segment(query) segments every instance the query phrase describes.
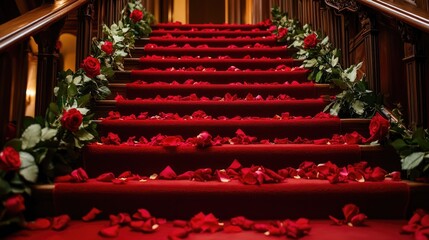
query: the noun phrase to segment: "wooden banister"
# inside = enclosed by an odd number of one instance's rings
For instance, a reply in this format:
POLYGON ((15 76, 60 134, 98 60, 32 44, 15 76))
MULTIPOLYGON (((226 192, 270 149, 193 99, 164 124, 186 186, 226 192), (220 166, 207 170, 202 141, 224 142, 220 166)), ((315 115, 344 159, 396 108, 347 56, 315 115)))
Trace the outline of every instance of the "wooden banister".
POLYGON ((427 33, 429 33, 429 13, 423 10, 409 4, 397 2, 392 2, 385 0, 358 0, 356 1, 379 12, 390 16, 396 19, 427 33))
POLYGON ((90 0, 64 0, 60 1, 56 1, 50 4, 45 4, 12 20, 0 25, 0 52, 17 43, 25 40, 29 37, 67 16, 67 14, 86 4, 90 0))

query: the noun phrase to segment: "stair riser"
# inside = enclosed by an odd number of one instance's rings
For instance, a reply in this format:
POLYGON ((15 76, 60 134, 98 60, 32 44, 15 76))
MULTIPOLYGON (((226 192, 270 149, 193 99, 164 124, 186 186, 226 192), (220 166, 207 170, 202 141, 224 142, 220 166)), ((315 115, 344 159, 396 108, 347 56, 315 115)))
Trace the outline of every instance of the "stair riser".
POLYGON ((217 84, 226 84, 239 82, 260 83, 283 83, 287 81, 308 82, 307 78, 307 74, 305 71, 283 72, 266 71, 244 72, 228 72, 224 71, 210 72, 195 71, 179 72, 149 71, 136 71, 132 72, 116 72, 115 74, 117 81, 128 82, 132 82, 136 80, 142 80, 150 83, 160 81, 170 82, 174 81, 183 82, 189 79, 193 79, 195 81, 202 81, 217 84))
POLYGON ((149 48, 145 49, 140 47, 135 49, 131 52, 132 57, 138 58, 145 55, 170 56, 174 56, 181 57, 179 56, 208 57, 229 56, 233 58, 242 58, 248 55, 256 58, 267 57, 274 58, 278 57, 285 58, 291 57, 296 51, 291 49, 281 48, 227 48, 215 49, 207 48, 203 49, 193 48, 149 48))
MULTIPOLYGON (((293 140, 298 137, 313 139, 327 138, 331 138, 333 134, 341 134, 341 123, 337 121, 322 120, 314 121, 273 120, 269 121, 256 120, 256 121, 241 120, 235 121, 226 121, 220 120, 216 121, 202 120, 177 121, 161 120, 150 121, 142 120, 134 121, 105 121, 99 124, 99 132, 101 136, 106 136, 108 132, 118 133, 121 139, 125 140, 132 136, 142 136, 151 137, 161 133, 167 135, 180 135, 185 138, 194 137, 203 131, 208 131, 214 137, 218 135, 222 136, 231 137, 235 136, 235 132, 240 129, 250 136, 255 136, 260 140, 264 139, 287 138, 293 140)), ((365 123, 358 128, 365 130, 361 134, 367 135, 368 124, 365 123)))
POLYGON ((362 151, 352 146, 336 146, 332 147, 324 145, 291 145, 273 145, 265 146, 259 145, 235 146, 229 145, 213 147, 206 149, 198 149, 194 147, 156 147, 144 146, 140 147, 128 146, 91 146, 86 149, 84 153, 84 165, 90 177, 96 177, 102 173, 111 172, 117 175, 125 171, 131 170, 137 174, 148 176, 154 173, 160 173, 167 165, 171 166, 178 175, 187 171, 202 168, 223 169, 228 167, 234 159, 239 160, 242 165, 248 167, 255 165, 260 165, 275 170, 290 167, 297 168, 304 161, 312 161, 316 163, 324 163, 330 160, 339 166, 343 166, 364 160, 369 162, 371 166, 380 166, 389 171, 393 169, 398 169, 399 164, 391 154, 387 154, 383 149, 369 150, 363 149, 362 151))
POLYGON ((267 31, 237 31, 239 32, 233 31, 184 31, 164 30, 155 30, 149 35, 152 36, 164 36, 168 34, 176 37, 180 36, 197 37, 203 37, 208 38, 220 36, 231 37, 243 37, 245 36, 256 37, 271 36, 271 33, 267 31))
POLYGON ((371 219, 403 218, 406 211, 407 200, 402 191, 406 191, 406 184, 388 184, 371 183, 366 186, 356 183, 337 185, 328 185, 312 181, 307 184, 299 185, 295 182, 307 180, 287 181, 290 183, 259 186, 244 186, 239 183, 193 184, 186 186, 187 180, 176 186, 166 181, 161 185, 150 182, 120 185, 115 187, 110 183, 101 183, 95 188, 88 187, 84 184, 74 191, 69 191, 67 184, 61 187, 61 193, 56 190, 57 203, 56 207, 58 214, 68 213, 74 218, 79 218, 87 213, 93 206, 103 210, 103 216, 125 212, 133 213, 140 208, 146 208, 153 216, 171 219, 189 219, 200 211, 207 213, 215 213, 216 217, 223 219, 244 215, 252 219, 280 219, 305 217, 311 219, 326 219, 330 214, 341 218, 341 206, 353 202, 371 219), (372 200, 368 202, 368 195, 372 200))
POLYGON ((285 65, 291 67, 297 67, 301 65, 303 61, 296 61, 291 59, 275 60, 260 60, 262 61, 254 60, 227 60, 229 59, 222 60, 218 59, 208 60, 166 60, 148 59, 140 60, 125 61, 126 70, 139 69, 144 69, 154 67, 161 69, 169 68, 173 67, 177 69, 178 68, 186 67, 184 68, 203 66, 207 68, 215 68, 224 71, 228 69, 229 67, 234 66, 242 70, 247 69, 264 69, 275 68, 280 65, 285 65))
POLYGON ((164 29, 167 30, 167 29, 172 30, 176 29, 185 30, 190 30, 194 28, 197 29, 212 29, 227 30, 227 29, 231 30, 235 30, 239 29, 245 31, 251 30, 257 28, 263 30, 267 29, 267 27, 262 25, 255 25, 251 24, 247 25, 230 24, 226 25, 212 24, 158 24, 160 25, 151 26, 152 30, 164 29))
POLYGON ((234 38, 224 39, 200 38, 180 38, 166 39, 158 37, 152 37, 148 40, 136 40, 136 45, 141 46, 148 43, 155 44, 159 46, 169 46, 175 44, 181 47, 186 44, 190 44, 191 46, 206 45, 210 47, 227 47, 233 45, 240 47, 257 44, 257 43, 270 46, 277 46, 276 38, 260 38, 238 39, 234 38))

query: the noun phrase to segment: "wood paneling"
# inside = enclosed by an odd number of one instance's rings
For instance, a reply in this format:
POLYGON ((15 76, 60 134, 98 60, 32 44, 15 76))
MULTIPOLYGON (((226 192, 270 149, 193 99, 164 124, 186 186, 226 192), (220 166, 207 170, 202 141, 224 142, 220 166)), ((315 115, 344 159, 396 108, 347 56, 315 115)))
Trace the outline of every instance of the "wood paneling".
POLYGON ((225 1, 213 0, 189 0, 189 23, 225 23, 225 1))

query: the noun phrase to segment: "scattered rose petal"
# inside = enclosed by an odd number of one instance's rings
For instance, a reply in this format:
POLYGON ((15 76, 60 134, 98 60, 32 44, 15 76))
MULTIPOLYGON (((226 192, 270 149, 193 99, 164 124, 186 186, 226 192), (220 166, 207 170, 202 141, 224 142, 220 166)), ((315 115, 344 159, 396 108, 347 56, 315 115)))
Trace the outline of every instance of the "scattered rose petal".
POLYGON ((26 228, 30 230, 44 230, 50 228, 51 224, 51 223, 48 219, 44 218, 39 218, 32 222, 28 222, 26 225, 26 228))
POLYGON ((103 237, 112 238, 117 237, 119 234, 119 225, 113 225, 115 226, 108 227, 103 229, 99 231, 99 235, 103 237))
POLYGON ((68 224, 71 220, 69 216, 67 215, 61 215, 57 217, 54 217, 52 225, 52 229, 57 231, 64 230, 67 226, 68 224))
POLYGON ((238 233, 243 231, 243 229, 241 227, 232 225, 230 225, 225 227, 224 228, 224 232, 227 233, 238 233))
POLYGON ((96 208, 92 208, 86 215, 82 217, 82 220, 86 222, 95 219, 97 215, 101 213, 102 211, 96 208))

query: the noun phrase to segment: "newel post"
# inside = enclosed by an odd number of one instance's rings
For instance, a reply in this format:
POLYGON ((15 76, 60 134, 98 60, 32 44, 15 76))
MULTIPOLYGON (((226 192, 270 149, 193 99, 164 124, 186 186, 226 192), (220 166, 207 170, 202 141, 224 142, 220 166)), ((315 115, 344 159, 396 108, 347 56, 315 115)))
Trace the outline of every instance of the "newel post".
POLYGON ((34 36, 35 40, 38 45, 38 59, 37 76, 36 93, 36 97, 35 116, 39 115, 44 116, 47 108, 49 104, 54 98, 53 89, 56 85, 58 71, 59 61, 59 57, 58 53, 56 49, 56 45, 60 32, 60 31, 64 24, 64 19, 63 19, 55 23, 45 30, 38 33, 34 36))

